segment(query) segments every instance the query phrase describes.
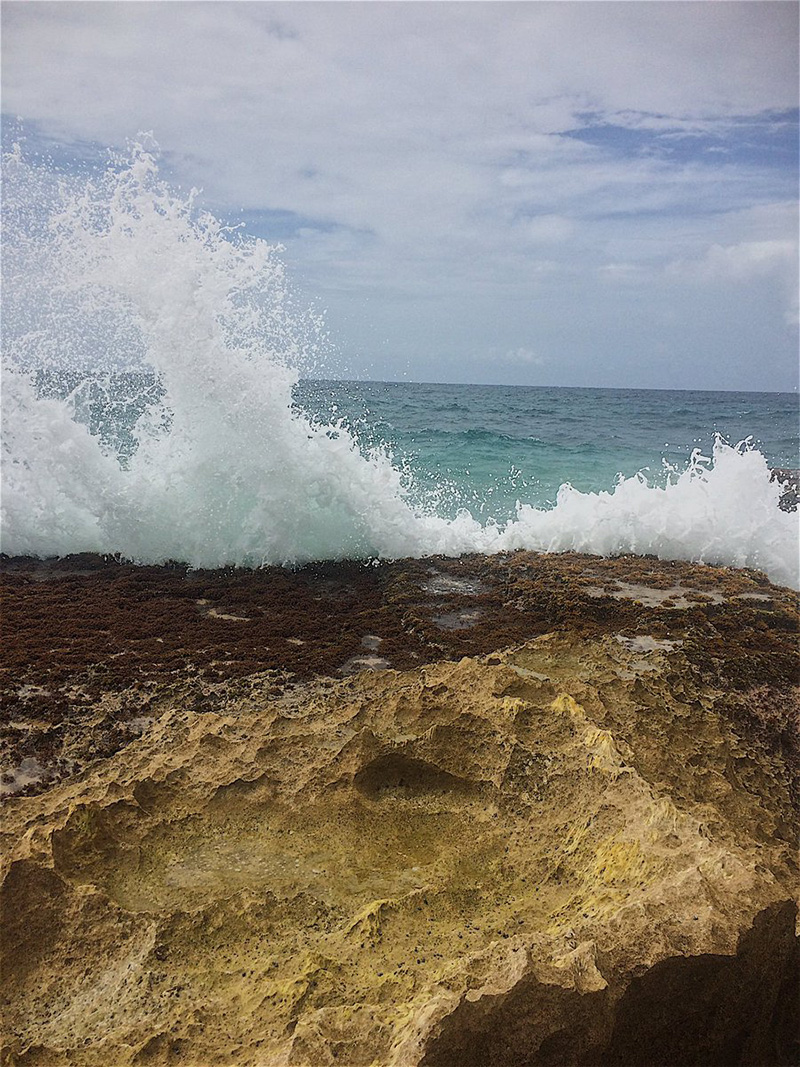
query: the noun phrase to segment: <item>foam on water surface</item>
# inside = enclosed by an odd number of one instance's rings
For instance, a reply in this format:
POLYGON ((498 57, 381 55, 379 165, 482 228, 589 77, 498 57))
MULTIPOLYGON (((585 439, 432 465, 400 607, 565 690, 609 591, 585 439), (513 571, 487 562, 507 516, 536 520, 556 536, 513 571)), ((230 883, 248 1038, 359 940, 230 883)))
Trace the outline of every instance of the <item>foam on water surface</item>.
POLYGON ((328 424, 297 409, 292 392, 300 373, 313 365, 323 339, 319 321, 294 307, 280 258, 267 243, 231 231, 165 185, 153 156, 141 148, 89 179, 61 178, 26 161, 19 149, 6 156, 3 403, 3 552, 44 556, 96 551, 154 564, 175 558, 198 567, 299 562, 322 559, 414 556, 527 549, 611 554, 628 552, 762 569, 776 582, 798 586, 797 516, 779 511, 780 484, 770 481, 766 459, 758 450, 717 440, 710 458, 696 454, 662 486, 651 485, 643 475, 621 479, 606 492, 583 492, 564 484, 553 508, 538 508, 521 501, 512 521, 478 521, 466 510, 448 520, 410 494, 408 479, 384 449, 363 450, 343 424, 328 424), (45 396, 35 382, 36 371, 94 373, 132 366, 156 376, 160 392, 147 399, 131 430, 132 446, 123 456, 81 421, 80 389, 63 399, 45 396))

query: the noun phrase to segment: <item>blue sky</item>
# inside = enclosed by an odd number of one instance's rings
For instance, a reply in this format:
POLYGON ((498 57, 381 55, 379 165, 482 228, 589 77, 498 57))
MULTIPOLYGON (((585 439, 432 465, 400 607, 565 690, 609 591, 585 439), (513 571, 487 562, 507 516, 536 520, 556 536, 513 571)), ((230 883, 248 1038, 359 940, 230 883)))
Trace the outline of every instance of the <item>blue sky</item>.
POLYGON ((30 139, 57 147, 62 159, 90 159, 146 129, 162 148, 165 169, 182 187, 200 186, 206 207, 280 244, 296 286, 325 313, 343 374, 372 378, 534 384, 685 388, 795 389, 797 380, 798 7, 790 2, 649 2, 300 2, 8 2, 3 5, 3 112, 24 118, 30 139))

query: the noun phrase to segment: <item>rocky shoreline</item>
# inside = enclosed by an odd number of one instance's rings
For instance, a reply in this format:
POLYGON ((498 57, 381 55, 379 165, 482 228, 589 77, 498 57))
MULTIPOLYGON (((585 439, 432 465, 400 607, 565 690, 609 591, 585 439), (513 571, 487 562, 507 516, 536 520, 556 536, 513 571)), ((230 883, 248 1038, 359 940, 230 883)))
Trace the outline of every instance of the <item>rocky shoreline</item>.
POLYGON ((635 557, 543 556, 521 552, 503 556, 320 565, 291 570, 192 572, 181 566, 139 567, 100 557, 0 561, 6 637, 2 684, 4 1064, 373 1065, 777 1065, 797 1063, 798 735, 798 596, 755 573, 635 557))

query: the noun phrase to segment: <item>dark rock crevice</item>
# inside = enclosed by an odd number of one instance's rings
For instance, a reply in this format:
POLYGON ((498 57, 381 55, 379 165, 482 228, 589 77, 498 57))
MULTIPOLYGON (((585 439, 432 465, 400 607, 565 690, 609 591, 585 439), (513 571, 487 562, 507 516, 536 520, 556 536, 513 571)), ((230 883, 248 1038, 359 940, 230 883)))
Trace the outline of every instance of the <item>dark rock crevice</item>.
POLYGON ((796 908, 791 901, 765 908, 741 938, 736 955, 709 954, 665 959, 631 980, 622 993, 611 986, 585 993, 541 982, 529 972, 508 993, 469 1000, 469 995, 445 1018, 429 1041, 421 1064, 425 1067, 640 1067, 792 1067, 800 1061, 800 1003, 798 977, 800 944, 795 936, 796 908))

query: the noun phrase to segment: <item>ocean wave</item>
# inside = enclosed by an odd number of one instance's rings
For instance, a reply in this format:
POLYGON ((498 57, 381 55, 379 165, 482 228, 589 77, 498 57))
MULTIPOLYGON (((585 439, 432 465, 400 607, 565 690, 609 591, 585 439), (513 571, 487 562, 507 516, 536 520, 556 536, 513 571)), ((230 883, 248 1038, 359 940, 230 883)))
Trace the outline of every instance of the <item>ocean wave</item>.
MULTIPOLYGON (((196 567, 245 566, 338 558, 400 557, 525 549, 613 554, 629 552, 763 569, 773 581, 798 587, 797 516, 779 511, 780 486, 770 482, 766 459, 756 448, 716 442, 711 458, 695 454, 662 485, 650 484, 644 475, 620 479, 608 491, 585 493, 563 484, 553 508, 538 508, 521 501, 511 522, 479 521, 466 509, 447 520, 410 491, 408 473, 394 464, 387 448, 362 449, 344 424, 317 422, 298 409, 292 394, 305 361, 314 356, 314 334, 291 300, 281 261, 265 242, 232 235, 217 221, 171 191, 159 177, 155 159, 138 147, 125 166, 117 165, 81 186, 46 183, 18 151, 3 163, 11 178, 5 206, 4 298, 11 312, 3 374, 3 461, 2 550, 11 554, 47 556, 89 551, 118 554, 146 564, 178 559, 196 567), (81 422, 74 399, 43 395, 34 378, 44 368, 81 371, 87 361, 86 337, 95 353, 136 351, 142 368, 158 382, 158 396, 144 407, 131 429, 133 444, 123 464, 104 438, 81 422), (48 226, 31 210, 30 199, 46 186, 48 226)), ((468 429, 460 437, 499 439, 493 431, 468 429)))

